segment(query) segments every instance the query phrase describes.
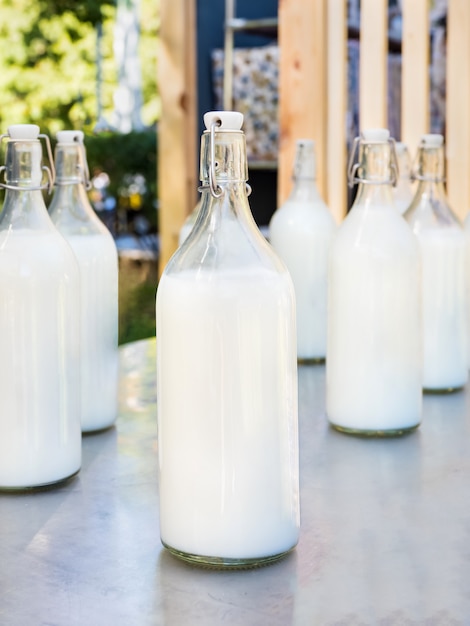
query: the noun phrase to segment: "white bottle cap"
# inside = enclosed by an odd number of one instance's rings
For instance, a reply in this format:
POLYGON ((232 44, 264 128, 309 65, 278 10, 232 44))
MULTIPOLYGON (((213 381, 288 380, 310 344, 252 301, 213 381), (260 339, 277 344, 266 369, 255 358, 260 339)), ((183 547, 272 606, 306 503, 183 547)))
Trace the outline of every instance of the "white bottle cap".
POLYGON ((16 124, 8 127, 7 131, 10 138, 14 140, 36 140, 40 132, 39 126, 34 124, 16 124))
POLYGON ((421 139, 423 145, 431 148, 435 148, 439 147, 443 145, 443 139, 444 141, 443 135, 439 134, 424 134, 421 139))
POLYGON ((56 135, 57 142, 60 144, 72 144, 78 142, 83 143, 84 135, 83 131, 73 130, 65 130, 63 131, 58 131, 56 135))
POLYGON ((379 128, 375 129, 371 129, 363 130, 361 134, 362 138, 365 142, 386 142, 389 140, 390 134, 388 129, 379 128))
POLYGON ((243 114, 235 111, 211 111, 204 114, 204 122, 207 130, 210 130, 211 125, 214 121, 221 122, 217 129, 222 131, 231 130, 240 131, 243 123, 243 114))
POLYGON ((296 140, 296 145, 299 146, 303 146, 311 148, 314 148, 315 146, 315 141, 312 139, 300 139, 296 140))

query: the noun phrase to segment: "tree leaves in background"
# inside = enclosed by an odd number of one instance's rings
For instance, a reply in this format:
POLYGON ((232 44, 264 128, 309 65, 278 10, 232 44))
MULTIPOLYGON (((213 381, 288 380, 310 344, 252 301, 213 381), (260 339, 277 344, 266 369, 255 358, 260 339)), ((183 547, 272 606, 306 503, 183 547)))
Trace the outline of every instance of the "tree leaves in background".
MULTIPOLYGON (((0 28, 0 131, 5 132, 8 125, 15 123, 37 123, 42 131, 52 134, 64 128, 75 128, 91 132, 97 120, 96 81, 96 22, 102 20, 103 26, 102 99, 105 117, 109 120, 113 107, 113 97, 117 79, 113 53, 113 42, 115 9, 114 0, 3 0, 0 28)), ((142 23, 141 41, 144 105, 143 112, 144 122, 150 126, 155 122, 159 111, 156 83, 156 40, 158 24, 156 4, 154 0, 142 0, 141 7, 142 23)))

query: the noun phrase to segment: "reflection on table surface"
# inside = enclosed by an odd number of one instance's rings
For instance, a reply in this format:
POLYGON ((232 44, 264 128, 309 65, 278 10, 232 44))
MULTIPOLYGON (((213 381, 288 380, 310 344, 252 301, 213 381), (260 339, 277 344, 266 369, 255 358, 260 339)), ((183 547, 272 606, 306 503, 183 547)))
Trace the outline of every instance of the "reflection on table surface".
POLYGON ((115 428, 83 438, 83 466, 78 478, 56 489, 27 495, 0 495, 0 624, 7 626, 158 625, 251 626, 405 624, 453 625, 470 623, 470 421, 468 392, 425 397, 423 426, 407 437, 385 440, 366 440, 344 435, 329 428, 324 413, 325 367, 300 365, 299 375, 302 531, 298 548, 280 563, 252 571, 222 572, 193 568, 172 558, 161 546, 158 527, 157 443, 155 374, 155 339, 121 346, 120 414, 115 428))

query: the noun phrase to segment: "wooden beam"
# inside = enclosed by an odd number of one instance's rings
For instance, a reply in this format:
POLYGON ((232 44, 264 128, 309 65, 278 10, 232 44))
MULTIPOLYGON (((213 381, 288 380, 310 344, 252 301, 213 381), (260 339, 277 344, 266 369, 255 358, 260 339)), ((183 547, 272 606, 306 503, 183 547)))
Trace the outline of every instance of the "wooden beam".
POLYGON ((463 220, 470 208, 470 120, 469 116, 470 108, 470 2, 466 0, 449 0, 448 6, 447 37, 447 72, 446 135, 447 171, 447 191, 450 204, 457 215, 463 220))
POLYGON ((415 154, 422 134, 429 132, 430 122, 429 53, 430 30, 429 25, 429 0, 402 0, 403 22, 402 47, 402 81, 401 140, 407 144, 413 158, 415 154))
POLYGON ((327 189, 326 200, 337 222, 340 223, 346 214, 347 208, 347 171, 346 132, 347 92, 347 0, 329 0, 327 8, 327 35, 328 39, 327 78, 328 109, 327 130, 327 154, 326 169, 327 189))
POLYGON ((196 35, 195 0, 160 0, 161 25, 160 30, 160 45, 158 59, 158 82, 161 100, 161 119, 158 126, 158 175, 160 248, 159 267, 160 276, 169 259, 177 247, 179 231, 186 217, 192 210, 197 200, 197 166, 196 73, 196 35))
POLYGON ((360 60, 359 81, 360 131, 369 128, 384 128, 388 127, 387 112, 387 66, 388 34, 387 21, 388 17, 387 8, 387 0, 361 0, 360 60))
POLYGON ((279 4, 279 44, 281 52, 279 73, 280 139, 279 152, 278 205, 285 200, 290 191, 296 139, 304 138, 314 139, 316 146, 318 188, 322 195, 326 196, 326 116, 327 108, 326 71, 326 0, 281 0, 279 4))

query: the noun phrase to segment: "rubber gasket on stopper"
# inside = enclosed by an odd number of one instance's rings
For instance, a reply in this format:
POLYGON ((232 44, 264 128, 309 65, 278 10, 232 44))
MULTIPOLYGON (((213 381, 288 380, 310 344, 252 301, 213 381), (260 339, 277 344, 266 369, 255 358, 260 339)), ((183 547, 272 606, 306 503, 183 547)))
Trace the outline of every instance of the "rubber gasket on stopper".
POLYGON ((361 134, 364 141, 369 142, 388 142, 390 135, 389 129, 379 128, 374 129, 369 129, 363 130, 361 134))
POLYGON ((78 142, 82 143, 84 138, 84 132, 77 130, 65 130, 63 131, 58 131, 56 134, 57 143, 62 144, 72 144, 78 142))
POLYGON ((220 122, 220 124, 217 128, 218 131, 231 130, 237 131, 241 130, 244 118, 242 113, 233 111, 211 111, 204 114, 204 122, 207 130, 210 130, 211 124, 215 121, 220 122))
POLYGON ((427 147, 433 148, 442 147, 444 139, 443 135, 439 134, 423 134, 421 140, 423 145, 427 147))
POLYGON ((10 139, 15 140, 35 140, 38 138, 40 131, 40 126, 33 124, 16 124, 8 127, 7 131, 10 139))

